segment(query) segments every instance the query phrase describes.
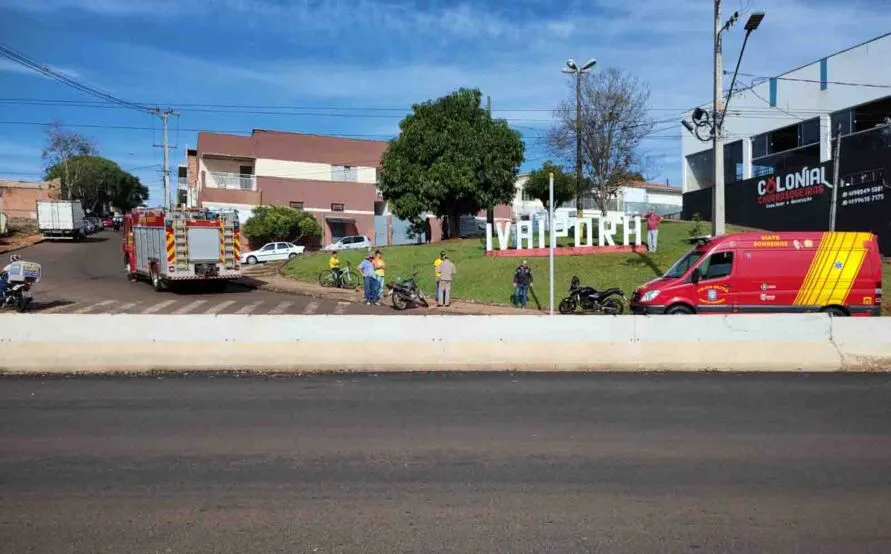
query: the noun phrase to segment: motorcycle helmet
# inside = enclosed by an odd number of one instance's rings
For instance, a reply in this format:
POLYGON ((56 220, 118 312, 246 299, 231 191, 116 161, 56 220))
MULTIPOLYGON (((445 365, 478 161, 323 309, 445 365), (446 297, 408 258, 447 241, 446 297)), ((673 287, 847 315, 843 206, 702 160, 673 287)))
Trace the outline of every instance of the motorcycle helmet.
POLYGON ((11 254, 9 259, 10 263, 13 263, 21 260, 21 257, 17 254, 11 254))
POLYGON ((578 277, 574 275, 571 281, 571 289, 575 289, 579 287, 580 283, 580 281, 578 277))

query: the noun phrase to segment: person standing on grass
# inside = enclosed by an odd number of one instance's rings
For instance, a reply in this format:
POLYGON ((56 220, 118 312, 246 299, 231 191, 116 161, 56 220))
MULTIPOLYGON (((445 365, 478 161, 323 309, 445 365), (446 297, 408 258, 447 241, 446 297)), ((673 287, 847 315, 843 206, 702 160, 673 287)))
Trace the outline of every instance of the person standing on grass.
POLYGON ((516 270, 513 279, 513 283, 515 290, 515 297, 516 301, 521 307, 521 309, 525 309, 528 298, 529 287, 533 284, 533 276, 531 270, 528 265, 526 260, 523 260, 521 264, 516 270))
POLYGON ((436 286, 434 298, 439 298, 440 280, 441 276, 440 267, 443 262, 443 258, 445 257, 445 252, 441 251, 438 258, 434 261, 433 265, 434 269, 434 274, 436 286))
POLYGON ((457 273, 455 264, 450 260, 448 256, 443 254, 442 258, 442 262, 439 267, 440 276, 439 281, 439 286, 437 300, 437 306, 441 306, 450 307, 450 295, 451 287, 454 276, 457 273))
POLYGON ((656 252, 657 248, 658 230, 659 225, 663 219, 660 215, 657 214, 653 208, 650 208, 647 213, 645 220, 647 224, 648 232, 648 239, 647 244, 649 252, 656 252))
POLYGON ((377 281, 373 261, 374 257, 370 254, 359 264, 358 269, 363 277, 365 305, 370 305, 376 302, 377 294, 377 281))
POLYGON ((375 273, 378 283, 377 291, 378 295, 375 303, 380 304, 385 290, 385 275, 386 263, 383 258, 381 250, 376 250, 373 263, 375 269, 375 273))

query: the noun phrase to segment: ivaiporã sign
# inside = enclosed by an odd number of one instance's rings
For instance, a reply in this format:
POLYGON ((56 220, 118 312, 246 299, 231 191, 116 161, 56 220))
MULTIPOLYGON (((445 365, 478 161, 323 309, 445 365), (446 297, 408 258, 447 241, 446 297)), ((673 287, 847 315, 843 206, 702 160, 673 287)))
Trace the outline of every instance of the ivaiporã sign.
MULTIPOLYGON (((555 248, 557 254, 586 254, 631 251, 639 249, 642 245, 642 225, 640 216, 621 216, 622 228, 622 244, 616 244, 615 236, 618 230, 612 219, 595 216, 579 218, 554 218, 553 231, 557 238, 568 237, 570 229, 574 229, 574 247, 555 248), (593 230, 595 224, 598 229, 598 242, 594 243, 593 230)), ((494 230, 492 224, 486 225, 486 251, 488 255, 527 255, 532 256, 547 255, 548 246, 545 233, 539 233, 536 245, 533 221, 495 222, 494 230), (516 248, 510 248, 510 240, 514 226, 516 230, 516 248), (496 235, 498 240, 498 249, 493 248, 496 235)))

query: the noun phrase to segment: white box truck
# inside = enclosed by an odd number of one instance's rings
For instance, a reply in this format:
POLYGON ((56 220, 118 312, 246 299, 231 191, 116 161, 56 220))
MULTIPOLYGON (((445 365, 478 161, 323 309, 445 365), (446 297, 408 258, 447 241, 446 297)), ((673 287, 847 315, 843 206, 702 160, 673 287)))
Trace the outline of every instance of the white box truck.
POLYGON ((37 200, 37 217, 39 230, 45 239, 71 239, 78 240, 86 237, 86 228, 82 203, 78 200, 37 200))

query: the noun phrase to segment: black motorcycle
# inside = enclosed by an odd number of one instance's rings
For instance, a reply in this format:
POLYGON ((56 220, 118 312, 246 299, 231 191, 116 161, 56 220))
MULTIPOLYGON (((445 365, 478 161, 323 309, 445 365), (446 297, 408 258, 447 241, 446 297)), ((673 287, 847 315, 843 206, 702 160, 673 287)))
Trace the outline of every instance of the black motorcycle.
POLYGON ((403 280, 400 278, 387 284, 392 301, 393 307, 397 310, 404 310, 410 306, 417 306, 430 307, 422 292, 416 283, 417 269, 414 269, 410 278, 403 280))
POLYGON ((583 313, 594 313, 608 315, 621 315, 624 311, 627 300, 623 291, 618 288, 612 288, 600 291, 588 286, 581 286, 578 277, 573 276, 569 290, 569 295, 560 302, 558 311, 562 314, 570 314, 576 312, 580 307, 583 313))
POLYGON ((14 307, 18 313, 24 313, 32 301, 32 297, 30 292, 31 284, 26 282, 10 283, 5 291, 0 291, 0 308, 7 307, 14 307))

